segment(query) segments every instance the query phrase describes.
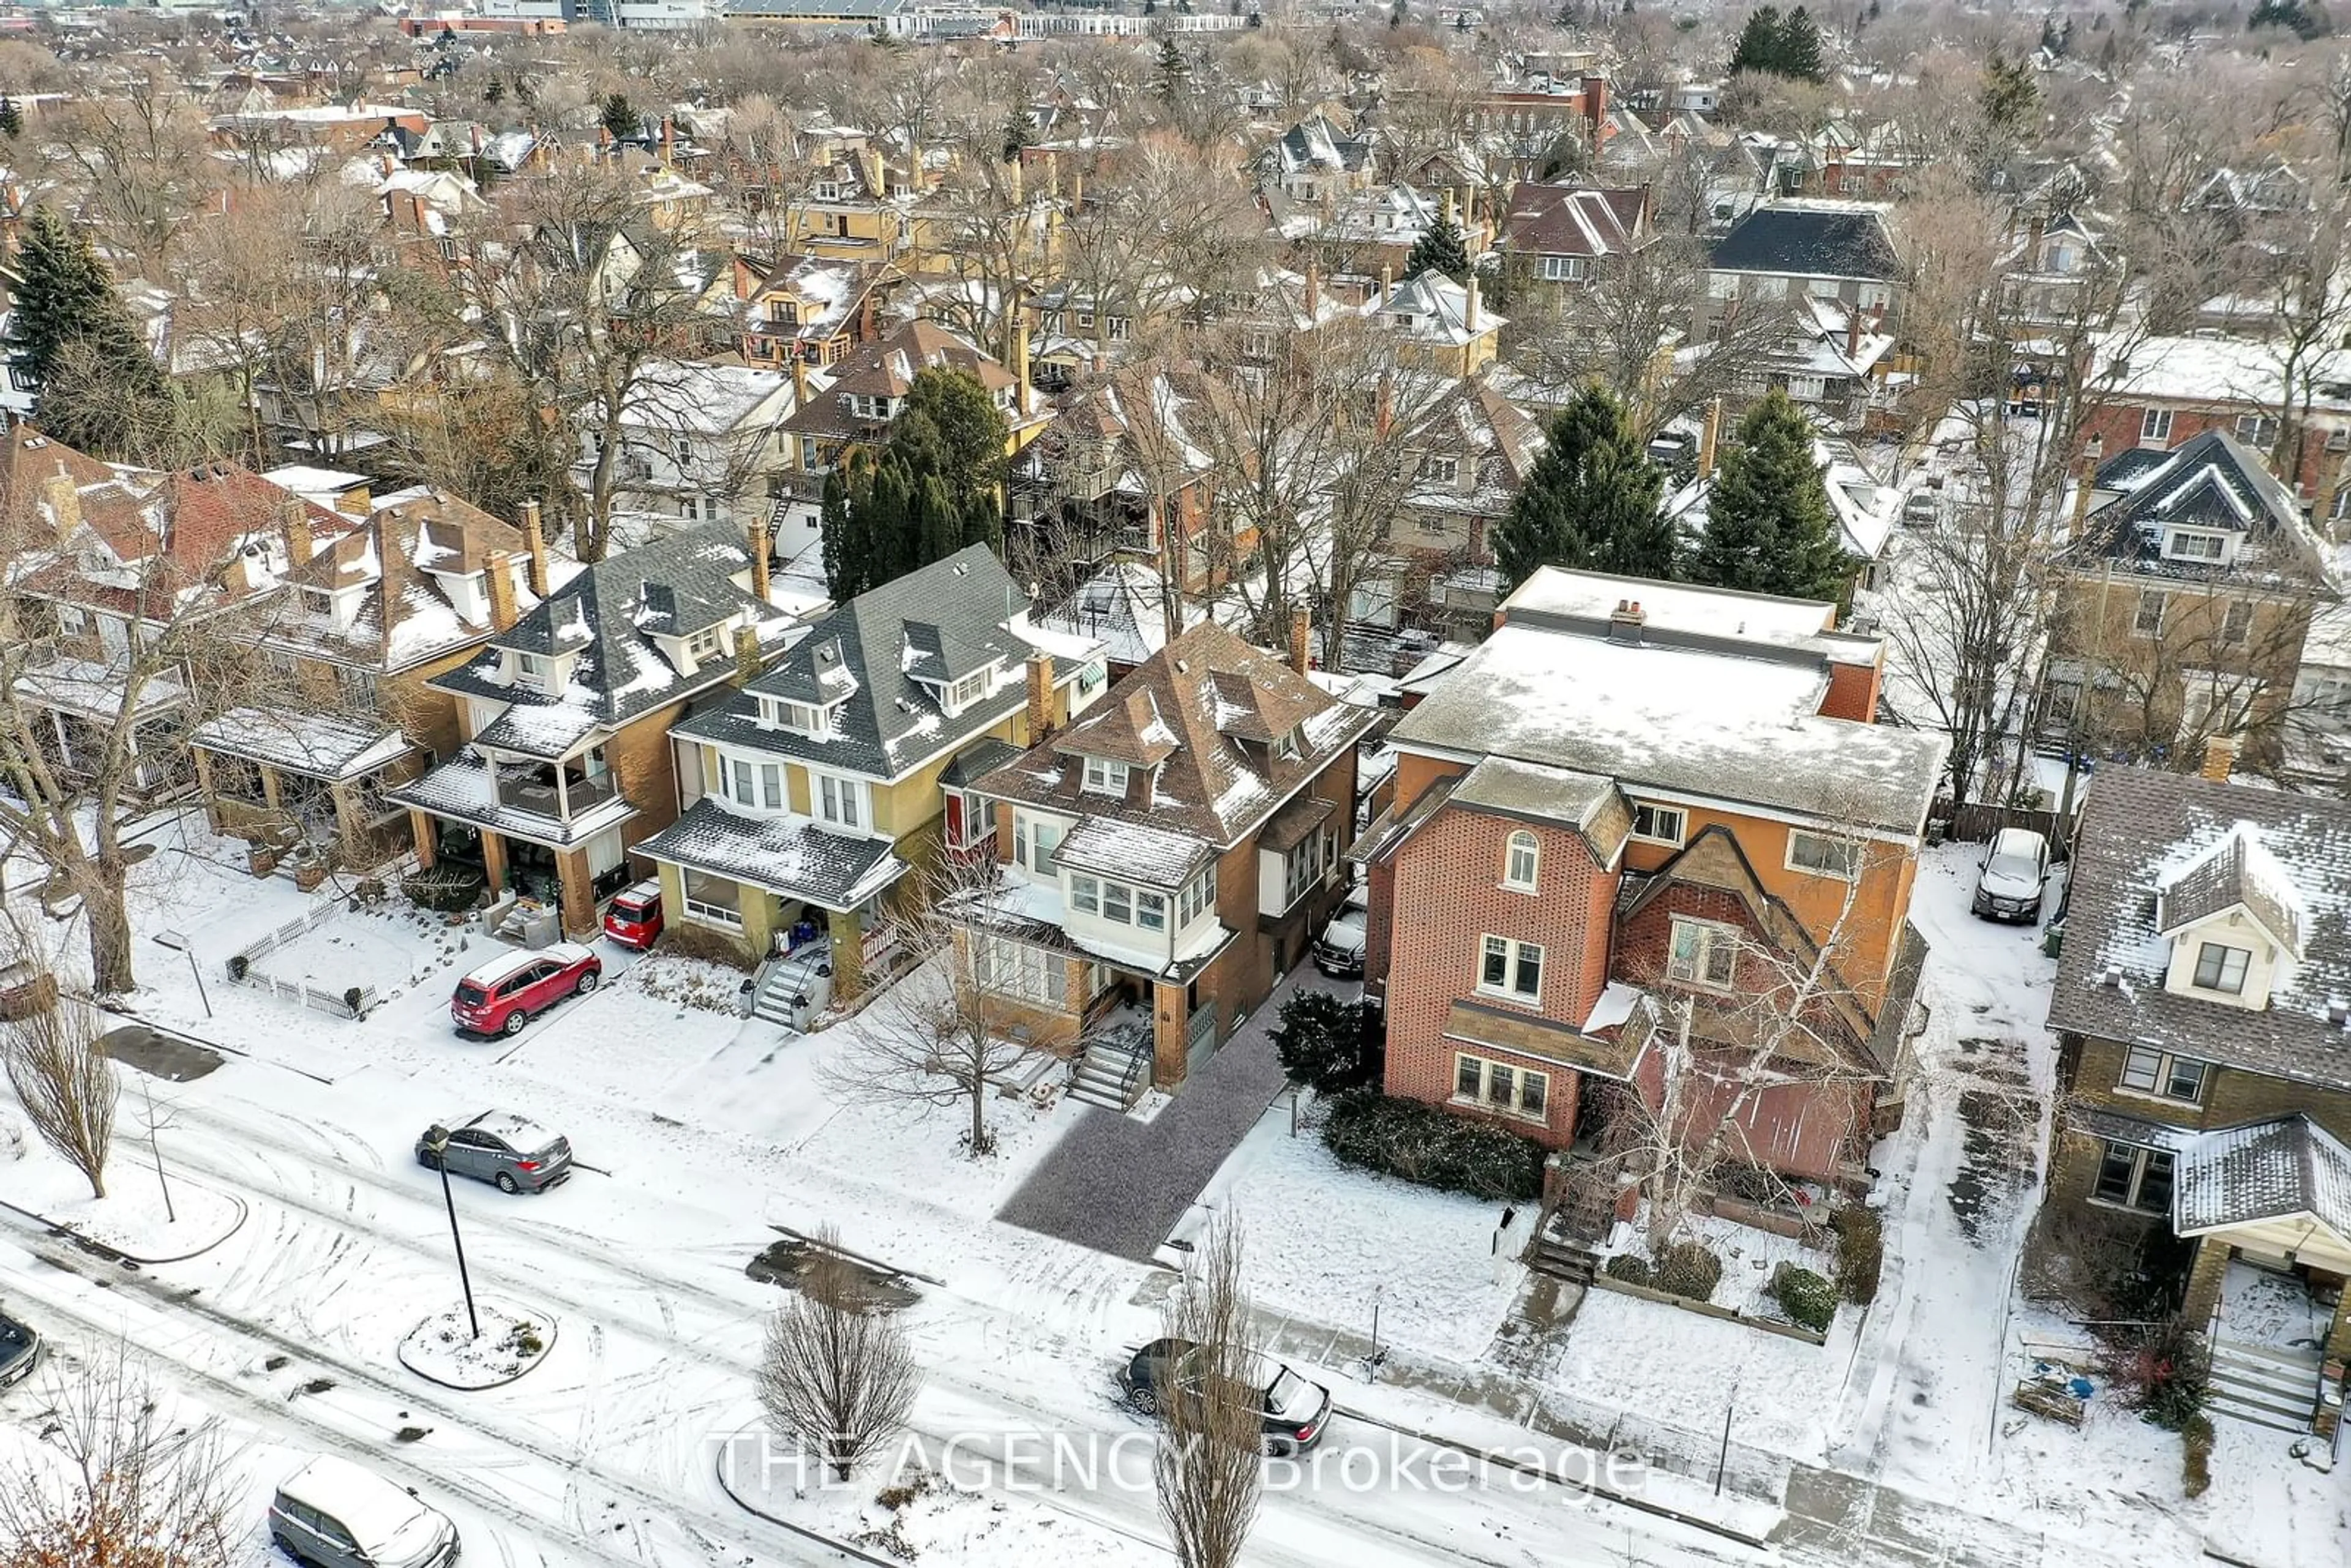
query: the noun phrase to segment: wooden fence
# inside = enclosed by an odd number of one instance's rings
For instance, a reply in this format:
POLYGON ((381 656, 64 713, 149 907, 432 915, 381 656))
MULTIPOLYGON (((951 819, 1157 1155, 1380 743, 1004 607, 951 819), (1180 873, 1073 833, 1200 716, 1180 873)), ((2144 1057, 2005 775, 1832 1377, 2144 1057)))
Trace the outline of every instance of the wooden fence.
POLYGON ((2053 859, 2065 859, 2070 844, 2072 820, 2053 810, 2035 810, 1980 802, 1958 806, 1950 821, 1948 836, 1957 842, 1988 842, 2003 828, 2017 827, 2041 833, 2050 843, 2053 859))

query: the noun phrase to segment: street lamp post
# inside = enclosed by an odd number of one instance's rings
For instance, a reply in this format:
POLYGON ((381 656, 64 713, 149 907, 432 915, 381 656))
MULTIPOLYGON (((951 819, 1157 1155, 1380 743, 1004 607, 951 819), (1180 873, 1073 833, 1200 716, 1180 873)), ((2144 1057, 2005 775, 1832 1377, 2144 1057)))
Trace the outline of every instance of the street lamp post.
POLYGON ((454 1247, 473 1339, 479 1339, 479 1324, 466 1269, 453 1194, 446 1167, 445 1152, 451 1134, 446 1127, 436 1124, 426 1132, 423 1141, 440 1175, 451 1228, 454 1247))

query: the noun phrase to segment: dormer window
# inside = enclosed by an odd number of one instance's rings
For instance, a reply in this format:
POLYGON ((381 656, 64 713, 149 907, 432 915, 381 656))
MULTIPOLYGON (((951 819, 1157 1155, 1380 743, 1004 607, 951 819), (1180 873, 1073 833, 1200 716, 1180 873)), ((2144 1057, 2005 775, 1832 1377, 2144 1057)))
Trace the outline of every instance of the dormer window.
POLYGON ((723 654, 726 625, 722 622, 703 629, 691 634, 684 640, 684 648, 687 654, 698 664, 723 654))
POLYGON ((775 701, 773 705, 774 721, 786 728, 812 737, 822 738, 829 733, 829 709, 810 705, 787 701, 775 701))
POLYGON ((2197 988, 2232 996, 2241 995, 2251 957, 2249 950, 2206 941, 2199 946, 2192 983, 2197 988))
POLYGON ((555 661, 545 655, 529 653, 518 653, 515 654, 517 681, 523 684, 543 691, 550 686, 555 665, 555 661))
POLYGON ((944 689, 942 706, 950 716, 959 714, 972 705, 984 699, 990 690, 990 673, 984 670, 959 678, 944 689))
POLYGON ((1278 760, 1297 760, 1301 755, 1298 731, 1294 727, 1276 738, 1271 745, 1271 755, 1278 760))
POLYGON ((1129 768, 1126 763, 1101 758, 1089 757, 1084 759, 1084 789, 1087 792, 1123 797, 1128 788, 1129 768))
POLYGON ((1449 456, 1424 455, 1418 460, 1417 477, 1426 482, 1445 485, 1455 485, 1458 482, 1459 464, 1458 457, 1449 456))
POLYGON ((2226 552, 2226 540, 2223 535, 2174 528, 2166 537, 2166 555, 2171 559, 2218 562, 2223 559, 2226 552))

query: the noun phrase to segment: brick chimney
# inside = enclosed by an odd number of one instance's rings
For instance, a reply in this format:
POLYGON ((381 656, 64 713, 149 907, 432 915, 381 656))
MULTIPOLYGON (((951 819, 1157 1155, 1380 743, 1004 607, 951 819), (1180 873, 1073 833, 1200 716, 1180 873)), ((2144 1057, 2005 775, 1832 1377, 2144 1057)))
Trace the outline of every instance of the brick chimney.
POLYGON ((1052 732, 1052 692, 1054 678, 1054 662, 1050 654, 1040 649, 1033 649, 1026 661, 1027 695, 1026 710, 1027 743, 1034 746, 1052 732))
POLYGON ((794 351, 791 357, 791 370, 794 391, 794 402, 795 412, 806 408, 810 393, 809 370, 806 361, 794 351))
POLYGON ((1722 417, 1722 401, 1719 394, 1709 401, 1701 429, 1698 459, 1698 477, 1702 480, 1709 478, 1715 467, 1722 417))
POLYGON ((2095 455, 2085 455, 2078 461, 2075 480, 2075 492, 2069 519, 2069 538, 2078 538, 2082 535, 2094 500, 2096 461, 2095 455))
POLYGON ((763 672, 764 659, 756 626, 747 622, 735 629, 734 655, 737 682, 747 685, 763 672))
POLYGON ((669 167, 674 162, 675 138, 674 121, 672 116, 664 114, 661 122, 659 138, 661 161, 664 167, 669 167))
POLYGON ((506 551, 491 551, 486 557, 485 566, 486 591, 488 601, 491 628, 496 632, 512 628, 517 620, 517 607, 512 567, 512 555, 506 551))
POLYGON ((1637 601, 1620 600, 1609 617, 1609 637, 1612 642, 1637 646, 1643 642, 1646 617, 1641 605, 1637 601))
POLYGON ((1849 361, 1857 361, 1863 327, 1863 317, 1858 305, 1848 306, 1848 316, 1845 349, 1845 357, 1849 361))
POLYGON ((751 559, 751 590, 753 596, 764 605, 768 603, 772 586, 770 559, 771 541, 768 516, 758 515, 750 522, 748 532, 748 549, 751 559))
POLYGON ((289 570, 298 571, 311 559, 315 547, 310 518, 306 502, 297 498, 280 502, 279 516, 289 570))
POLYGON ((523 528, 528 553, 528 575, 529 590, 535 597, 543 600, 549 592, 549 562, 540 505, 536 499, 523 503, 523 528))
POLYGON ((1301 676, 1309 674, 1313 667, 1311 653, 1311 620, 1310 608, 1302 603, 1292 607, 1290 625, 1289 648, 1290 663, 1293 671, 1301 676))
POLYGON ((1377 385, 1375 410, 1375 438, 1384 443, 1392 434, 1394 418, 1394 401, 1392 378, 1384 372, 1377 385))
POLYGON ((1606 76, 1598 74, 1587 74, 1583 80, 1586 116, 1592 131, 1592 141, 1595 149, 1599 146, 1602 130, 1609 110, 1609 88, 1606 76))
POLYGON ((2200 777, 2213 782, 2227 783, 2233 771, 2238 744, 2231 737, 2215 736, 2206 738, 2200 777))
POLYGON ((1380 274, 1380 292, 1379 302, 1384 305, 1394 289, 1395 282, 1393 266, 1383 263, 1380 274))

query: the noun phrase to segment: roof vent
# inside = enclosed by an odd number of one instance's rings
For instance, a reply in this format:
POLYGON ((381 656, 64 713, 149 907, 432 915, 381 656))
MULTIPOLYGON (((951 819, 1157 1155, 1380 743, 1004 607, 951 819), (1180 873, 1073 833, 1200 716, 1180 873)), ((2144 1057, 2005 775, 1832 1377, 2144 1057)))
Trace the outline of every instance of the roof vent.
POLYGON ((2338 1026, 2351 1024, 2351 1003, 2341 999, 2330 999, 2327 1005, 2327 1017, 2330 1023, 2338 1026))
POLYGON ((2123 983, 2124 970, 2120 965, 2111 964, 2105 967, 2099 977, 2099 984, 2109 988, 2119 988, 2123 983))

